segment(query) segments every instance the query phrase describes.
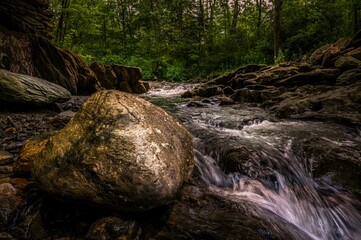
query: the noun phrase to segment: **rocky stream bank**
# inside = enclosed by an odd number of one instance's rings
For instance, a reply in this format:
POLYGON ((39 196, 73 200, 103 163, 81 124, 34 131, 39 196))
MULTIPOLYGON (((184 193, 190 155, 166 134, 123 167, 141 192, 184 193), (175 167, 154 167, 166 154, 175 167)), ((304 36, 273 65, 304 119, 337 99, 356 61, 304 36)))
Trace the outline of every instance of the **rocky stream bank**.
POLYGON ((275 66, 253 65, 244 66, 234 72, 183 91, 181 96, 160 94, 156 99, 151 94, 142 96, 166 109, 182 121, 188 129, 168 113, 119 87, 125 85, 130 92, 140 86, 139 93, 145 92, 150 85, 141 81, 140 69, 117 66, 92 65, 92 72, 97 72, 97 79, 105 78, 102 85, 124 91, 100 91, 91 96, 71 96, 72 89, 64 85, 59 96, 52 90, 55 85, 39 82, 36 78, 0 70, 0 81, 4 93, 8 92, 7 82, 19 80, 19 85, 26 81, 25 87, 16 87, 13 94, 5 97, 1 103, 0 122, 0 239, 248 239, 355 239, 359 236, 361 188, 361 130, 361 33, 352 38, 344 39, 316 50, 306 61, 275 66), (36 100, 44 95, 48 97, 40 104, 32 104, 28 97, 34 95, 36 100), (326 227, 321 230, 314 222, 326 227))

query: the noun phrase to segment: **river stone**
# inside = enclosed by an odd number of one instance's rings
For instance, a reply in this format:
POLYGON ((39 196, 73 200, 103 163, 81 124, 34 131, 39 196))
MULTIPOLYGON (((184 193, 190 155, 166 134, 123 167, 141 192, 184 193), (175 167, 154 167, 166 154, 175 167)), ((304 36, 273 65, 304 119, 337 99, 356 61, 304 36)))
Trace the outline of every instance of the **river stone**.
POLYGON ((361 67, 361 61, 351 56, 341 56, 335 63, 335 67, 336 67, 343 70, 355 69, 356 68, 361 67))
POLYGON ((12 184, 8 183, 1 183, 0 186, 0 229, 4 229, 8 226, 7 225, 12 223, 14 219, 19 212, 21 208, 25 204, 24 200, 21 195, 21 194, 12 184))
POLYGON ((141 229, 139 225, 133 220, 126 220, 116 217, 104 217, 99 219, 94 223, 91 226, 86 236, 86 240, 105 240, 109 239, 134 240, 138 240, 141 233, 141 229))
POLYGON ((101 206, 125 211, 142 211, 166 204, 172 201, 184 182, 190 177, 194 164, 192 143, 191 136, 181 123, 161 109, 142 99, 130 94, 113 90, 97 92, 85 102, 82 108, 60 132, 51 137, 43 149, 34 158, 32 173, 41 188, 51 194, 63 198, 101 205, 101 206))
POLYGON ((361 68, 356 68, 358 69, 352 69, 344 72, 338 77, 336 81, 336 85, 340 86, 344 86, 353 84, 359 81, 361 81, 361 68))
POLYGON ((19 104, 25 104, 38 106, 45 105, 57 102, 64 102, 70 99, 71 95, 69 91, 62 87, 53 83, 46 81, 42 79, 16 73, 10 72, 6 70, 0 69, 0 102, 2 101, 19 104))

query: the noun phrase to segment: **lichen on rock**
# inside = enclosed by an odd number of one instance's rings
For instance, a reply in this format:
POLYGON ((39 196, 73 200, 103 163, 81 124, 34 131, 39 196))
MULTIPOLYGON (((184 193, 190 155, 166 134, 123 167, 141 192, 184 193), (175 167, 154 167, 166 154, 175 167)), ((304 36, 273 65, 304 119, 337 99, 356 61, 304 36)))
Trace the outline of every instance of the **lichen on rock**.
POLYGON ((144 100, 130 94, 113 90, 97 92, 87 100, 82 108, 66 126, 63 130, 51 137, 41 152, 34 156, 33 174, 40 187, 48 193, 64 198, 101 205, 105 207, 127 211, 143 211, 171 202, 184 183, 190 177, 194 163, 191 136, 182 124, 163 110, 144 100))

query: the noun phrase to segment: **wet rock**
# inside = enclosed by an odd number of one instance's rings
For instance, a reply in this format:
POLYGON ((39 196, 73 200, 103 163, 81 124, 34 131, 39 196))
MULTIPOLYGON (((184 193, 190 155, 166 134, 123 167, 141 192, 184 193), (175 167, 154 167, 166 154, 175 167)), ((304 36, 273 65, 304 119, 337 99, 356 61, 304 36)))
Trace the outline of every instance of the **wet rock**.
POLYGON ((10 64, 10 60, 7 54, 3 53, 0 56, 0 68, 3 69, 7 70, 9 71, 11 66, 10 64))
POLYGON ((252 85, 254 86, 257 85, 257 81, 256 80, 258 79, 249 79, 251 80, 246 80, 243 82, 243 86, 249 88, 249 86, 253 86, 252 85))
POLYGON ((32 199, 31 206, 24 206, 19 212, 15 225, 11 226, 11 231, 12 235, 18 239, 45 239, 50 238, 45 229, 45 224, 42 218, 41 213, 42 208, 43 204, 41 198, 32 199))
POLYGON ((27 187, 31 184, 32 184, 32 181, 26 178, 20 178, 12 177, 10 178, 9 178, 8 182, 18 189, 23 190, 21 191, 25 191, 27 187))
POLYGON ((221 95, 220 100, 219 106, 222 106, 231 105, 235 104, 234 100, 231 98, 226 96, 222 96, 221 95))
POLYGON ((121 89, 121 91, 129 93, 133 93, 133 91, 129 83, 127 82, 120 82, 119 85, 119 89, 121 89))
POLYGON ((214 86, 208 86, 202 87, 197 89, 197 95, 201 97, 210 97, 218 95, 222 95, 223 93, 223 87, 225 87, 221 85, 217 86, 218 85, 214 86))
POLYGON ((124 81, 131 83, 135 83, 139 82, 142 78, 142 73, 140 68, 136 67, 130 67, 117 64, 112 64, 111 66, 114 71, 115 72, 119 82, 124 81))
POLYGON ((3 240, 17 240, 9 234, 10 233, 4 232, 0 232, 0 239, 3 240))
POLYGON ((131 86, 132 90, 135 94, 139 94, 146 93, 148 91, 144 85, 142 84, 144 83, 138 82, 134 83, 131 83, 131 86))
POLYGON ((150 84, 149 82, 145 81, 138 81, 142 84, 143 84, 147 91, 149 91, 151 89, 150 84))
POLYGON ((300 72, 309 72, 315 70, 315 66, 312 65, 307 63, 301 63, 303 64, 298 64, 297 67, 298 68, 300 72))
MULTIPOLYGON (((271 227, 268 223, 250 215, 245 213, 245 209, 251 207, 246 203, 238 205, 221 198, 213 197, 205 191, 195 186, 188 185, 182 190, 180 200, 170 209, 166 221, 162 224, 162 228, 149 238, 156 239, 240 239, 240 238, 257 240, 266 239, 292 239, 290 232, 286 229, 279 232, 271 227)), ((279 221, 277 225, 281 225, 278 229, 282 228, 282 221, 279 221)), ((300 240, 303 233, 298 233, 300 240)))
POLYGON ((258 84, 254 84, 250 85, 247 85, 246 88, 252 90, 268 90, 273 89, 275 88, 271 86, 267 86, 258 84))
POLYGON ((239 74, 232 78, 232 82, 231 85, 233 89, 237 89, 241 88, 245 86, 245 81, 253 79, 255 81, 254 79, 257 79, 258 76, 254 73, 249 73, 245 74, 239 74))
POLYGON ((290 77, 283 80, 278 81, 276 84, 278 86, 290 87, 301 86, 308 84, 311 85, 335 85, 337 77, 341 74, 340 70, 336 69, 318 69, 316 70, 311 72, 305 73, 300 73, 290 77))
POLYGON ((11 166, 0 166, 0 174, 11 174, 13 171, 13 167, 11 166))
POLYGON ((58 48, 53 45, 49 40, 39 36, 33 36, 31 40, 32 48, 32 64, 36 70, 35 76, 42 78, 59 85, 65 88, 73 94, 89 94, 100 89, 99 83, 94 74, 84 62, 76 55, 58 48))
POLYGON ((282 92, 277 89, 257 90, 252 90, 247 88, 243 88, 236 91, 236 93, 230 96, 232 100, 239 102, 259 103, 265 102, 266 101, 272 98, 279 96, 282 92))
POLYGON ((8 164, 13 162, 14 161, 13 156, 13 155, 8 152, 4 151, 0 149, 0 166, 8 164))
POLYGON ((228 86, 224 88, 223 91, 225 95, 231 95, 235 93, 234 89, 228 86))
POLYGON ((296 140, 292 147, 296 152, 302 150, 306 153, 309 158, 312 158, 313 162, 312 172, 315 179, 325 178, 325 176, 332 176, 332 180, 357 196, 361 199, 361 179, 360 162, 361 152, 356 148, 360 149, 360 144, 356 145, 357 141, 352 143, 345 137, 347 133, 334 131, 323 132, 324 135, 314 136, 311 135, 306 138, 296 140))
POLYGON ((93 223, 85 237, 88 240, 104 240, 113 239, 132 240, 138 240, 141 232, 140 226, 134 221, 132 220, 125 220, 115 217, 105 217, 100 219, 93 223))
POLYGON ((187 106, 188 107, 203 107, 207 105, 203 103, 198 101, 192 101, 188 103, 187 106))
POLYGON ((94 71, 102 86, 106 89, 114 89, 130 93, 134 93, 139 94, 147 92, 148 90, 140 80, 142 79, 141 69, 136 67, 128 67, 116 64, 108 65, 96 62, 89 67, 94 71))
POLYGON ((8 225, 12 223, 14 219, 21 209, 24 206, 25 202, 19 191, 11 184, 9 183, 1 183, 0 186, 0 229, 4 229, 9 226, 8 225))
POLYGON ((361 60, 361 47, 359 47, 357 48, 352 50, 346 53, 345 55, 348 56, 352 57, 358 60, 361 60))
POLYGON ((356 68, 361 67, 361 61, 351 56, 341 56, 341 57, 337 59, 335 63, 335 67, 336 67, 343 70, 347 70, 356 68))
POLYGON ((332 67, 334 62, 334 58, 340 55, 345 48, 347 47, 351 40, 350 38, 341 38, 336 42, 332 44, 327 44, 314 51, 311 55, 309 59, 309 62, 314 65, 322 65, 328 67, 332 67))
POLYGON ((258 83, 256 84, 269 85, 273 86, 276 82, 281 80, 292 76, 300 72, 296 66, 286 66, 288 67, 274 66, 276 67, 271 67, 259 73, 259 77, 254 80, 258 83))
MULTIPOLYGON (((80 57, 73 53, 67 50, 59 49, 60 53, 64 59, 64 61, 70 63, 66 65, 72 74, 76 79, 77 95, 89 95, 97 91, 101 90, 101 85, 97 78, 95 74, 90 68, 80 57)), ((63 72, 67 71, 66 67, 63 72)))
POLYGON ((77 112, 81 107, 88 97, 89 96, 72 96, 70 100, 66 102, 62 103, 60 103, 60 105, 64 111, 68 111, 77 112))
POLYGON ((71 96, 70 92, 60 86, 47 81, 41 79, 19 74, 14 73, 4 70, 0 70, 0 100, 11 103, 20 104, 25 104, 37 106, 45 105, 57 102, 63 102, 69 100, 71 96))
POLYGON ((337 86, 341 86, 350 85, 355 83, 359 81, 361 81, 361 68, 356 68, 358 69, 352 69, 344 72, 337 78, 336 83, 337 86))
POLYGON ((321 65, 323 60, 324 56, 330 48, 333 45, 331 44, 327 44, 323 46, 314 51, 311 55, 309 59, 309 62, 313 65, 321 65))
POLYGON ((117 77, 115 73, 110 65, 106 65, 101 63, 96 62, 89 66, 93 70, 97 77, 102 87, 103 87, 106 89, 116 89, 118 82, 117 77))
POLYGON ((184 98, 192 98, 194 94, 191 90, 188 90, 182 94, 181 97, 184 98))
POLYGON ((102 91, 89 98, 80 111, 76 114, 65 128, 49 139, 43 150, 34 156, 33 174, 40 187, 50 194, 64 198, 84 202, 97 204, 103 207, 118 209, 126 211, 140 211, 145 210, 169 203, 189 176, 193 168, 193 153, 191 137, 187 130, 176 120, 163 110, 141 99, 129 94, 117 91, 102 91))
POLYGON ((54 134, 45 134, 43 135, 37 136, 27 141, 21 150, 19 158, 15 165, 14 170, 18 175, 23 175, 28 176, 32 173, 31 172, 33 165, 33 161, 34 155, 38 154, 41 150, 42 151, 48 141, 49 137, 53 135, 54 134))
POLYGON ((247 89, 248 88, 244 88, 236 90, 235 94, 234 94, 230 96, 233 101, 246 102, 259 102, 262 100, 258 99, 257 98, 257 97, 253 90, 247 89))
POLYGON ((236 74, 237 73, 228 73, 230 74, 226 74, 222 76, 218 77, 211 81, 215 83, 213 84, 220 85, 224 85, 229 84, 229 83, 231 80, 236 74))
POLYGON ((52 126, 56 129, 62 129, 70 120, 75 114, 75 112, 71 111, 63 111, 55 116, 51 121, 52 126))
POLYGON ((307 119, 331 120, 345 124, 359 124, 361 120, 361 112, 357 109, 361 109, 360 102, 361 104, 361 98, 359 93, 361 90, 361 83, 354 83, 356 84, 338 88, 324 88, 308 86, 302 87, 298 89, 299 93, 290 97, 286 97, 278 106, 276 112, 276 116, 283 118, 288 117, 292 118, 307 119))
POLYGON ((238 74, 243 73, 243 74, 245 73, 256 72, 267 67, 267 65, 263 64, 248 64, 250 65, 243 66, 237 69, 236 72, 238 74))

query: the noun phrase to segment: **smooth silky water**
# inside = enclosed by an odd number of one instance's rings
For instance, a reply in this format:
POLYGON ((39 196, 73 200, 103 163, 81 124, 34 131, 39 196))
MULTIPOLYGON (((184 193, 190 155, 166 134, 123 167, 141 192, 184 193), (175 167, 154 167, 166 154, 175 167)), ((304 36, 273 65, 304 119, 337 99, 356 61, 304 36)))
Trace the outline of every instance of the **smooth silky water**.
POLYGON ((194 141, 196 170, 200 179, 214 195, 221 197, 240 205, 247 202, 247 211, 252 215, 269 222, 277 228, 276 225, 292 229, 297 229, 294 234, 294 239, 361 239, 361 223, 360 204, 341 186, 333 184, 332 174, 326 174, 316 179, 313 176, 314 163, 317 157, 305 153, 300 144, 306 139, 311 139, 315 137, 321 141, 334 145, 342 149, 340 156, 349 154, 358 159, 361 155, 361 138, 360 131, 355 131, 339 125, 316 122, 288 121, 280 121, 265 111, 259 108, 246 106, 220 107, 216 105, 193 108, 185 106, 188 101, 178 96, 192 85, 186 85, 163 83, 155 83, 151 91, 144 95, 146 99, 162 107, 176 116, 183 122, 193 135, 194 141), (225 148, 229 151, 239 148, 239 145, 252 150, 246 160, 242 162, 242 171, 224 171, 225 148))

